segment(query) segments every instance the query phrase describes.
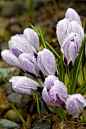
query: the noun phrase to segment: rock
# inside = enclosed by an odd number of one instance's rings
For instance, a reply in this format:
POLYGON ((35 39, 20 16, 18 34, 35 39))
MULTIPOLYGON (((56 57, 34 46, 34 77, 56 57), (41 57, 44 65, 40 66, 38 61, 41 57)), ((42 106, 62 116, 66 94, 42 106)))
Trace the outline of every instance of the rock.
POLYGON ((0 86, 4 89, 4 90, 7 96, 13 93, 15 93, 12 88, 12 83, 8 82, 9 83, 5 83, 0 86))
MULTIPOLYGON (((6 119, 8 119, 14 122, 19 123, 21 121, 19 117, 16 112, 12 109, 11 109, 9 110, 8 110, 4 117, 6 119)), ((23 112, 20 110, 18 110, 21 115, 23 116, 23 112)))
POLYGON ((42 99, 40 97, 39 99, 40 109, 41 117, 42 117, 47 114, 49 110, 48 109, 46 105, 42 99))
POLYGON ((0 87, 0 96, 5 96, 5 90, 4 89, 0 87))
POLYGON ((1 14, 2 15, 8 17, 9 17, 13 16, 17 14, 21 14, 23 7, 22 9, 23 5, 22 2, 14 1, 6 1, 2 9, 1 14))
POLYGON ((11 106, 7 99, 2 96, 0 96, 0 115, 2 115, 4 111, 10 108, 11 106))
POLYGON ((23 33, 22 32, 22 28, 17 24, 13 24, 15 25, 11 25, 10 28, 10 32, 12 35, 17 34, 23 33))
POLYGON ((27 112, 30 113, 34 113, 36 109, 35 106, 36 104, 33 98, 33 96, 27 95, 23 95, 21 101, 21 105, 23 112, 24 110, 24 116, 25 114, 24 118, 25 116, 26 118, 27 112))
POLYGON ((16 108, 19 109, 21 108, 21 101, 22 95, 17 93, 13 93, 7 96, 7 99, 11 104, 14 100, 16 108))
POLYGON ((20 125, 16 123, 6 119, 0 119, 0 124, 1 122, 0 127, 0 128, 5 127, 7 127, 9 129, 19 128, 20 129, 20 125))
POLYGON ((35 129, 51 129, 51 123, 47 122, 48 123, 44 122, 42 123, 36 123, 34 127, 32 128, 35 129))
MULTIPOLYGON (((16 76, 20 75, 21 72, 18 68, 14 67, 11 67, 7 68, 0 68, 0 71, 3 75, 6 80, 8 80, 14 76, 16 76)), ((0 83, 1 85, 4 81, 1 76, 0 74, 0 83)))

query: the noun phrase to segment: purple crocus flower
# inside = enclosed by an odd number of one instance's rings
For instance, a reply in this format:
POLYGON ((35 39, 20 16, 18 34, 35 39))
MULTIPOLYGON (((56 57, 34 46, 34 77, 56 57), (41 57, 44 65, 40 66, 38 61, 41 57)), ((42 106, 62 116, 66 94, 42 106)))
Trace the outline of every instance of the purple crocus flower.
POLYGON ((82 41, 80 36, 76 33, 72 33, 74 32, 71 33, 65 38, 61 47, 61 52, 62 50, 64 60, 67 65, 73 65, 78 55, 78 52, 80 48, 82 41))
POLYGON ((73 21, 72 20, 79 22, 77 23, 81 25, 79 26, 82 26, 82 23, 80 17, 76 11, 72 8, 68 8, 66 12, 65 16, 69 21, 73 21))
POLYGON ((67 30, 67 34, 70 34, 72 32, 79 34, 80 37, 83 42, 84 37, 84 33, 83 28, 76 22, 78 21, 71 21, 69 25, 68 26, 67 30))
POLYGON ((13 66, 15 66, 19 68, 19 69, 23 69, 23 68, 20 63, 18 59, 11 51, 11 50, 6 49, 2 51, 1 54, 3 60, 4 60, 9 64, 13 66))
POLYGON ((28 53, 22 53, 19 57, 20 64, 21 64, 24 69, 30 73, 34 74, 38 76, 39 76, 39 74, 40 68, 39 70, 38 65, 34 56, 33 56, 28 53))
POLYGON ((60 20, 57 25, 56 29, 56 33, 58 38, 59 44, 62 45, 63 41, 67 34, 67 29, 70 22, 69 21, 67 18, 63 18, 65 19, 60 20))
POLYGON ((65 85, 60 81, 59 81, 57 77, 57 81, 55 77, 53 77, 52 81, 51 78, 52 77, 47 78, 46 79, 45 81, 44 84, 45 85, 43 91, 42 92, 42 96, 44 100, 48 105, 53 106, 61 107, 65 105, 65 103, 67 96, 67 89, 65 85), (49 79, 49 78, 50 78, 51 84, 50 82, 49 84, 49 80, 48 81, 48 83, 46 82, 47 80, 48 79, 49 79), (55 82, 54 80, 55 78, 55 82))
POLYGON ((83 111, 83 107, 85 107, 86 105, 86 101, 84 97, 79 93, 77 94, 69 95, 66 101, 66 109, 68 110, 69 114, 73 116, 73 118, 79 118, 83 111))
POLYGON ((39 50, 39 39, 38 35, 34 30, 30 28, 26 28, 23 33, 23 34, 29 43, 35 48, 38 53, 39 50))
POLYGON ((20 94, 25 95, 23 94, 28 95, 34 95, 34 92, 30 89, 34 89, 35 91, 39 90, 37 89, 40 88, 40 85, 35 81, 29 78, 22 76, 16 76, 12 77, 9 81, 10 82, 12 82, 12 87, 14 91, 20 94))
POLYGON ((47 49, 43 49, 42 51, 38 52, 38 58, 37 59, 38 65, 43 74, 47 77, 49 74, 56 75, 57 75, 57 71, 56 62, 55 58, 52 52, 51 51, 47 49))
POLYGON ((21 53, 31 53, 29 54, 34 55, 35 52, 36 54, 35 48, 29 43, 28 42, 23 35, 19 34, 21 35, 15 35, 11 37, 11 40, 9 40, 9 47, 10 49, 14 54, 15 55, 18 57, 21 53))

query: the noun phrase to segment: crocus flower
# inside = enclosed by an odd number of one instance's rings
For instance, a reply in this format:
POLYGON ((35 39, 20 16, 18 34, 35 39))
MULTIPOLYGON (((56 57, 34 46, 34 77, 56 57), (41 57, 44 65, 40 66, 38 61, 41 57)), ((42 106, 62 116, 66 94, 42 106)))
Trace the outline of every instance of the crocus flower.
POLYGON ((14 54, 15 55, 18 57, 21 53, 31 53, 29 54, 34 55, 35 52, 36 54, 35 48, 29 43, 28 42, 23 35, 19 34, 21 35, 15 35, 11 37, 11 40, 9 40, 9 47, 10 49, 14 54))
POLYGON ((82 42, 80 37, 77 33, 73 33, 73 32, 69 34, 64 40, 62 45, 61 50, 62 51, 64 60, 67 65, 73 65, 78 55, 78 52, 80 48, 82 42))
POLYGON ((67 34, 71 34, 69 33, 74 32, 78 34, 79 34, 80 37, 83 42, 84 37, 84 33, 83 28, 76 22, 78 21, 71 21, 69 25, 68 26, 67 30, 67 34))
POLYGON ((63 18, 65 19, 60 20, 57 25, 56 29, 56 33, 58 38, 59 44, 62 45, 63 41, 67 34, 67 29, 70 22, 69 21, 67 18, 63 18))
POLYGON ((13 77, 8 81, 11 82, 12 82, 12 87, 14 91, 20 94, 25 95, 23 94, 28 95, 34 95, 34 92, 30 89, 34 89, 36 92, 40 86, 37 82, 29 78, 22 76, 15 76, 13 77))
POLYGON ((4 60, 9 64, 13 66, 15 66, 19 68, 19 69, 23 69, 18 59, 11 51, 12 50, 6 49, 2 51, 1 54, 3 60, 4 60))
POLYGON ((56 75, 57 75, 57 70, 55 58, 53 54, 50 50, 46 49, 41 50, 43 51, 38 52, 38 58, 37 59, 38 65, 43 74, 47 77, 49 74, 56 75))
POLYGON ((73 116, 73 118, 79 118, 83 111, 83 107, 85 107, 86 105, 86 101, 84 97, 79 93, 77 94, 69 95, 66 101, 66 109, 68 110, 69 114, 73 116))
POLYGON ((38 53, 39 49, 39 39, 38 35, 34 30, 30 28, 26 28, 23 33, 23 34, 27 40, 37 51, 38 53))
POLYGON ((20 64, 21 64, 24 69, 30 73, 37 75, 39 75, 40 68, 39 70, 38 65, 34 56, 33 56, 28 53, 22 53, 19 57, 20 64))
MULTIPOLYGON (((48 105, 53 106, 61 107, 65 105, 65 103, 67 96, 67 89, 65 85, 60 81, 57 79, 58 80, 53 81, 55 80, 50 81, 52 82, 52 85, 48 83, 47 84, 44 88, 42 92, 42 96, 44 100, 48 105)), ((46 84, 47 78, 46 79, 44 83, 45 84, 46 84)))
POLYGON ((73 9, 72 8, 68 8, 66 12, 65 16, 69 21, 73 21, 72 20, 79 22, 77 23, 81 25, 79 26, 82 26, 82 23, 80 17, 77 12, 73 9))

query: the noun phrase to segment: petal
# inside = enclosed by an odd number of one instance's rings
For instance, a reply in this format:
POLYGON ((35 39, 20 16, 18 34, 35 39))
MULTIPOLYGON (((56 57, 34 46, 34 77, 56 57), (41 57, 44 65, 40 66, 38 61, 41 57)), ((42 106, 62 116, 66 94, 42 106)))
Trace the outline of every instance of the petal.
POLYGON ((55 106, 53 101, 48 94, 48 92, 46 88, 47 87, 45 87, 42 92, 42 96, 44 100, 47 104, 51 106, 55 106))
POLYGON ((63 42, 63 41, 67 34, 67 30, 69 23, 70 23, 68 19, 64 18, 64 19, 59 21, 56 28, 56 32, 58 40, 60 44, 61 46, 63 42))
POLYGON ((51 87, 52 86, 54 85, 54 81, 59 79, 57 78, 59 77, 57 77, 53 75, 49 75, 46 79, 45 77, 44 85, 47 89, 48 91, 51 87))
POLYGON ((39 39, 38 35, 34 30, 30 28, 26 28, 23 33, 23 34, 28 41, 37 51, 38 53, 39 49, 39 39))
POLYGON ((56 61, 54 55, 51 51, 47 49, 43 49, 43 51, 41 51, 41 57, 42 63, 45 68, 48 72, 50 74, 55 75, 56 71, 57 73, 56 61))
POLYGON ((3 59, 4 60, 9 64, 13 66, 15 66, 21 69, 23 69, 21 65, 20 64, 19 60, 18 59, 11 51, 7 49, 8 50, 3 50, 1 53, 1 55, 3 59))
POLYGON ((15 79, 15 77, 13 78, 12 82, 13 84, 12 84, 12 87, 14 89, 14 91, 21 94, 25 94, 25 95, 33 95, 34 93, 32 92, 31 87, 32 89, 37 90, 38 87, 40 87, 39 84, 36 81, 32 80, 33 79, 27 78, 27 77, 21 77, 19 78, 19 77, 18 78, 16 77, 16 79, 15 79), (18 81, 15 80, 18 79, 18 81), (13 81, 14 80, 14 81, 13 81), (16 81, 16 82, 15 82, 16 81))
POLYGON ((23 53, 26 52, 24 53, 29 53, 33 55, 34 53, 33 49, 30 43, 28 43, 28 42, 23 35, 14 35, 16 36, 12 36, 10 41, 9 42, 9 47, 12 52, 16 55, 20 56, 19 55, 19 54, 23 53), (16 54, 16 53, 17 53, 18 54, 16 54))
POLYGON ((70 114, 75 118, 79 118, 82 112, 83 112, 83 108, 85 105, 86 101, 84 97, 80 94, 72 94, 74 95, 69 95, 69 96, 66 101, 66 107, 69 113, 70 114))
POLYGON ((43 65, 41 55, 41 50, 40 52, 39 50, 37 59, 38 65, 40 69, 44 75, 45 76, 47 77, 49 74, 48 72, 43 65))
POLYGON ((20 63, 25 70, 36 75, 40 75, 37 73, 39 73, 39 69, 35 58, 33 57, 35 56, 33 56, 28 53, 22 53, 19 57, 19 59, 20 63))
POLYGON ((79 22, 77 23, 81 25, 79 26, 82 26, 82 23, 80 17, 77 12, 73 9, 72 8, 68 8, 66 12, 65 16, 69 21, 73 21, 72 20, 79 22))
POLYGON ((79 35, 82 41, 84 38, 84 32, 82 28, 77 22, 78 21, 71 21, 69 25, 67 30, 67 34, 72 33, 70 32, 74 32, 78 34, 79 34, 79 35))

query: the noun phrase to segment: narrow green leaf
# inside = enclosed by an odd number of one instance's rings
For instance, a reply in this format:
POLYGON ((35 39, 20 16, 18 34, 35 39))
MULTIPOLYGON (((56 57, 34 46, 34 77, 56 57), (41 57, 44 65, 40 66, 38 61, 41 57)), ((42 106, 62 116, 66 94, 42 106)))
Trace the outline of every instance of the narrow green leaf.
POLYGON ((17 13, 16 16, 18 19, 20 23, 24 30, 26 27, 24 23, 21 19, 19 15, 17 13))
POLYGON ((24 119, 19 112, 14 105, 14 102, 12 102, 11 106, 13 109, 17 114, 20 118, 24 125, 25 121, 24 119))
POLYGON ((7 81, 1 72, 0 73, 0 74, 4 82, 7 83, 7 81))
POLYGON ((41 95, 37 93, 34 89, 31 88, 32 91, 36 94, 42 99, 43 99, 41 95))
POLYGON ((40 35, 44 48, 47 48, 45 41, 41 28, 39 28, 40 35))
POLYGON ((39 116, 40 120, 41 118, 40 109, 38 96, 36 93, 36 97, 37 105, 37 109, 39 116))

